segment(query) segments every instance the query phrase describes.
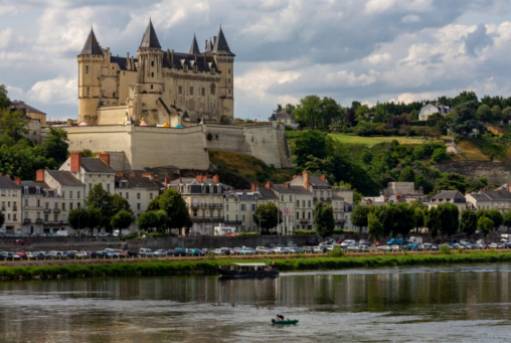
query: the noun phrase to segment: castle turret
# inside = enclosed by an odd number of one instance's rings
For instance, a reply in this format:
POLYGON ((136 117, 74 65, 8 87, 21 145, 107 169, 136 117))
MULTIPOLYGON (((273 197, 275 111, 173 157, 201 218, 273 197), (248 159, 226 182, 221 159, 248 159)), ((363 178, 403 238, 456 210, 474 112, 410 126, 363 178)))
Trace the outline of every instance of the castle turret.
POLYGON ((142 116, 148 124, 154 124, 158 122, 158 115, 157 104, 158 98, 163 94, 163 53, 157 36, 151 21, 150 20, 137 51, 138 65, 138 78, 137 86, 141 104, 141 113, 137 114, 142 116))
POLYGON ((221 27, 220 28, 218 34, 214 39, 211 53, 212 53, 215 59, 215 62, 221 74, 221 78, 218 91, 221 105, 221 113, 222 113, 229 118, 225 118, 232 121, 234 110, 233 91, 233 67, 235 54, 231 52, 223 31, 221 27))
POLYGON ((93 30, 91 29, 82 51, 78 56, 78 74, 79 122, 85 122, 88 124, 95 124, 97 111, 100 102, 101 94, 101 82, 100 78, 101 72, 101 67, 103 59, 103 50, 97 40, 93 30))
POLYGON ((197 41, 195 34, 194 34, 191 46, 188 54, 199 55, 201 54, 197 41))

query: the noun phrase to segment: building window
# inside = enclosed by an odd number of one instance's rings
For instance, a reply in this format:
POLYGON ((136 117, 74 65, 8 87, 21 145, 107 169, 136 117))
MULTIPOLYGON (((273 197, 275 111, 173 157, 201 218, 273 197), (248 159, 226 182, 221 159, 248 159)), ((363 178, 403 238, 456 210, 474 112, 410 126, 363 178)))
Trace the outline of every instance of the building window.
POLYGON ((241 204, 241 211, 245 211, 246 209, 246 208, 245 204, 241 204))
POLYGON ((80 199, 80 191, 77 191, 77 198, 80 199))
POLYGON ((205 96, 205 94, 206 92, 204 87, 202 87, 201 90, 201 95, 204 96, 205 96))
POLYGON ((153 193, 149 193, 149 197, 152 201, 153 197, 153 193))
POLYGON ((178 94, 181 95, 183 90, 182 91, 182 86, 178 86, 178 94))
POLYGON ((129 193, 127 191, 125 194, 125 197, 128 201, 129 197, 129 193))
POLYGON ((210 87, 210 91, 211 95, 215 95, 216 90, 216 86, 213 82, 210 87))
POLYGON ((65 211, 66 209, 66 203, 62 203, 62 210, 65 211))
POLYGON ((73 197, 73 191, 69 191, 69 198, 72 199, 73 197))
POLYGON ((73 203, 70 203, 70 210, 73 210, 74 206, 73 207, 73 203))
POLYGON ((192 87, 190 87, 189 91, 189 95, 193 95, 194 93, 194 88, 192 87))
POLYGON ((110 184, 107 184, 107 192, 111 193, 110 192, 110 184))
POLYGON ((139 193, 137 193, 137 199, 140 200, 141 196, 141 194, 139 193))
POLYGON ((141 204, 139 203, 137 203, 137 210, 141 210, 141 204))

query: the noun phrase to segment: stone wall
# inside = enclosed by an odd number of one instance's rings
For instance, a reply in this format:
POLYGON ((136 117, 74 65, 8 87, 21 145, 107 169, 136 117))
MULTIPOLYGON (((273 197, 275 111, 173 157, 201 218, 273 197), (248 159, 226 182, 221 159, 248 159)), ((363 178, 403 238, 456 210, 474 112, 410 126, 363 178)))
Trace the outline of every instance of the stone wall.
POLYGON ((438 167, 441 171, 446 172, 458 173, 466 176, 477 177, 483 177, 487 179, 490 184, 499 185, 511 181, 511 166, 509 163, 486 161, 448 161, 438 165, 438 167))
POLYGON ((110 126, 92 126, 70 127, 66 128, 70 142, 69 151, 75 151, 90 150, 94 152, 110 152, 116 155, 112 165, 113 169, 143 169, 147 167, 159 167, 172 166, 180 169, 207 170, 210 164, 208 150, 216 150, 242 153, 251 155, 277 168, 290 166, 286 140, 283 127, 268 124, 247 126, 213 125, 207 125, 194 126, 182 129, 114 125, 110 126), (121 159, 122 153, 126 159, 121 159))

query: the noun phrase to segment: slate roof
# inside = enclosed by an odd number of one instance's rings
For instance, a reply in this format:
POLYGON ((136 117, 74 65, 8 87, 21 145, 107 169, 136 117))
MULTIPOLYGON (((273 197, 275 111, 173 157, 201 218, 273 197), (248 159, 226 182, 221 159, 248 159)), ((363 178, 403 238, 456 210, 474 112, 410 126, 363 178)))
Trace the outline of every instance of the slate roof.
MULTIPOLYGON (((116 63, 122 71, 123 70, 127 70, 127 58, 125 57, 115 56, 111 56, 110 58, 110 62, 112 63, 116 63)), ((135 60, 136 62, 136 59, 135 60)))
POLYGON ((80 181, 74 177, 72 173, 68 171, 52 170, 47 170, 48 174, 63 186, 76 187, 81 187, 85 185, 80 181))
POLYGON ((80 164, 83 169, 87 172, 102 173, 115 173, 115 171, 110 167, 104 163, 104 162, 97 158, 96 158, 85 157, 80 159, 80 164))
POLYGON ((118 176, 115 177, 116 188, 124 189, 129 188, 140 188, 158 190, 163 186, 157 181, 141 175, 131 174, 126 175, 118 176))
POLYGON ((11 180, 11 178, 7 176, 0 175, 0 189, 15 189, 19 188, 13 180, 11 180))
POLYGON ((194 34, 191 46, 189 52, 189 54, 198 55, 200 54, 200 50, 197 42, 195 34, 194 34))
POLYGON ((218 35, 215 40, 213 47, 213 51, 216 52, 221 52, 229 54, 227 55, 235 56, 231 51, 228 44, 224 34, 222 28, 220 27, 218 35))
POLYGON ((244 190, 232 190, 234 191, 229 191, 225 193, 226 198, 227 197, 234 197, 242 201, 253 201, 257 200, 261 198, 261 195, 257 192, 250 191, 244 190))
POLYGON ((257 189, 261 196, 261 199, 266 200, 273 200, 277 199, 277 197, 274 193, 274 192, 264 187, 261 187, 257 189))
POLYGON ((505 202, 511 202, 511 193, 504 190, 498 190, 494 191, 482 191, 475 193, 471 193, 470 195, 480 202, 490 202, 494 201, 505 202))
POLYGON ((81 55, 103 55, 103 51, 97 40, 93 30, 92 28, 83 48, 80 54, 81 55))
POLYGON ((305 189, 304 187, 300 186, 294 186, 282 184, 276 184, 272 186, 274 187, 273 188, 276 192, 286 194, 303 194, 303 195, 307 194, 312 196, 312 193, 305 189))
POLYGON ((158 39, 151 20, 149 20, 149 23, 143 36, 140 45, 139 49, 148 48, 152 48, 161 49, 161 46, 158 39))
POLYGON ((165 51, 163 58, 163 67, 172 69, 181 70, 185 68, 185 66, 190 70, 194 70, 196 67, 198 71, 213 71, 218 72, 218 70, 213 56, 201 54, 202 55, 195 55, 187 53, 183 53, 170 51, 165 51))
POLYGON ((456 203, 464 203, 466 202, 465 198, 462 193, 456 190, 441 190, 440 192, 435 195, 430 199, 433 201, 438 201, 454 199, 455 204, 456 203))
POLYGON ((16 100, 11 102, 11 107, 17 110, 20 110, 28 113, 29 112, 34 113, 45 114, 44 112, 33 107, 29 105, 24 102, 19 100, 16 100))

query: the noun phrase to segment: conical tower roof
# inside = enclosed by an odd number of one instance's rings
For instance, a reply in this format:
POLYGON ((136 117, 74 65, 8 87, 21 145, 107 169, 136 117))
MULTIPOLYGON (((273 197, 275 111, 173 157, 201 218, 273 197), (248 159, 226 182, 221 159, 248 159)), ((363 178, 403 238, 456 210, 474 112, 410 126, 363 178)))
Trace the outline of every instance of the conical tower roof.
POLYGON ((215 52, 219 52, 226 53, 230 55, 234 56, 230 49, 224 34, 222 28, 220 27, 218 35, 214 43, 213 51, 215 52))
POLYGON ((196 38, 195 34, 194 33, 193 39, 189 52, 189 54, 197 55, 201 54, 196 38))
POLYGON ((161 49, 161 47, 157 36, 153 26, 152 23, 151 18, 147 27, 140 44, 140 49, 145 48, 154 48, 161 49))
POLYGON ((84 46, 80 54, 83 55, 102 55, 103 51, 97 40, 93 30, 91 27, 91 30, 86 41, 84 46))

